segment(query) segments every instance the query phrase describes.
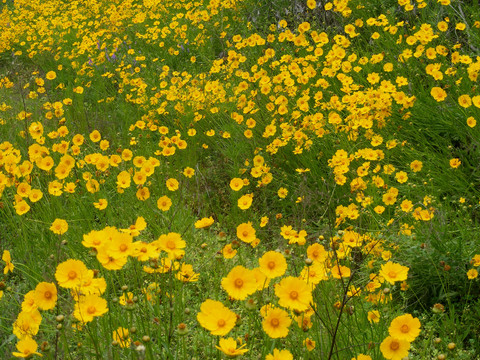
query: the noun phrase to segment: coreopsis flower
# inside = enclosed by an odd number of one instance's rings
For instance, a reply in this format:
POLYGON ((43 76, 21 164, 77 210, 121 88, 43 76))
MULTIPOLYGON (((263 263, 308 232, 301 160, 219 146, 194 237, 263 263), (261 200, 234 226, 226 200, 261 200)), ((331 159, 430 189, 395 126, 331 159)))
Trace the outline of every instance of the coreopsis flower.
POLYGON ((430 93, 433 98, 438 102, 444 101, 447 96, 447 94, 442 88, 438 87, 433 87, 430 93))
POLYGON ((250 208, 251 205, 253 200, 253 194, 247 194, 245 195, 244 195, 238 199, 237 204, 240 209, 245 210, 249 208, 250 208))
POLYGON ((36 309, 29 312, 24 311, 20 312, 16 320, 13 325, 13 333, 17 338, 22 339, 36 335, 38 333, 40 324, 42 320, 42 317, 39 311, 36 309))
POLYGON ((183 172, 183 175, 188 178, 190 178, 194 176, 195 172, 195 170, 194 169, 190 167, 186 167, 183 172))
POLYGON ((213 217, 209 217, 207 218, 205 217, 195 222, 194 226, 198 229, 202 228, 206 228, 210 226, 214 223, 214 221, 213 217))
POLYGON ((257 289, 256 280, 251 270, 250 270, 240 265, 233 268, 225 278, 223 278, 221 283, 222 287, 228 294, 232 298, 236 300, 244 300, 248 296, 254 293, 257 289))
POLYGON ((229 309, 224 306, 221 302, 209 299, 206 299, 202 304, 200 308, 201 311, 197 314, 197 319, 201 326, 210 331, 212 335, 224 336, 230 332, 235 325, 237 318, 236 314, 229 309))
POLYGON ((226 244, 222 250, 222 254, 225 259, 229 259, 233 258, 237 254, 237 250, 234 248, 233 248, 232 244, 226 244))
POLYGON ((408 273, 409 268, 405 266, 400 265, 400 264, 389 261, 381 266, 381 269, 379 273, 389 284, 394 285, 395 282, 399 281, 403 281, 407 279, 408 273))
POLYGON ((192 265, 183 263, 175 276, 177 279, 183 282, 194 282, 198 281, 199 275, 199 273, 194 272, 193 267, 192 265))
POLYGON ((164 211, 168 211, 170 208, 172 204, 172 202, 170 198, 166 196, 161 196, 157 201, 157 206, 159 210, 164 211))
POLYGON ((182 239, 180 234, 172 232, 170 233, 161 235, 157 240, 152 243, 158 246, 159 250, 167 251, 169 257, 173 259, 178 259, 182 257, 185 253, 184 249, 186 246, 186 242, 182 239))
POLYGON ((413 342, 420 333, 420 328, 421 324, 418 318, 413 318, 411 314, 404 314, 393 319, 390 325, 389 330, 389 334, 393 337, 400 340, 405 340, 409 342, 413 342))
POLYGON ((250 221, 246 223, 243 223, 237 226, 237 237, 241 240, 247 243, 249 243, 253 242, 256 238, 256 231, 253 227, 250 221))
POLYGON ((307 256, 315 262, 324 263, 328 256, 328 252, 325 250, 324 246, 318 243, 314 243, 307 248, 307 256))
POLYGON ((469 280, 472 280, 478 277, 478 271, 475 269, 471 269, 467 271, 467 276, 469 280))
POLYGON ((306 347, 308 351, 313 351, 316 345, 316 342, 313 340, 309 338, 306 338, 303 343, 306 347))
POLYGON ((242 179, 240 178, 233 178, 230 182, 230 188, 235 191, 239 191, 244 185, 244 183, 242 179))
POLYGON ((368 355, 360 354, 358 355, 357 356, 357 357, 351 359, 354 360, 372 360, 372 358, 368 355))
POLYGON ((102 316, 104 314, 108 311, 107 302, 106 300, 95 294, 89 294, 91 295, 81 296, 78 301, 75 305, 74 312, 74 317, 83 323, 91 322, 96 317, 102 316))
POLYGON ((308 266, 308 265, 304 267, 300 275, 300 279, 301 277, 306 283, 316 285, 321 281, 329 279, 328 278, 327 273, 324 265, 320 263, 316 262, 314 262, 314 263, 308 266))
POLYGON ((283 338, 287 336, 289 331, 289 327, 292 321, 287 312, 280 308, 270 307, 266 312, 263 319, 262 323, 262 327, 266 334, 271 338, 283 338))
POLYGON ((36 303, 35 302, 35 290, 32 290, 25 294, 21 307, 22 311, 29 312, 37 309, 38 307, 36 303))
POLYGON ((95 208, 97 208, 99 210, 104 210, 108 205, 108 201, 105 199, 99 199, 98 202, 95 202, 93 203, 95 208))
POLYGON ((289 350, 282 350, 274 349, 272 354, 267 354, 265 360, 293 360, 293 356, 289 350))
POLYGON ((332 277, 336 279, 346 278, 350 277, 351 273, 351 272, 350 268, 347 267, 342 265, 336 264, 335 263, 331 269, 330 268, 332 277))
POLYGON ((58 218, 54 220, 50 228, 51 231, 55 234, 56 234, 60 235, 65 233, 68 229, 68 225, 67 221, 58 218))
POLYGON ((371 310, 373 311, 369 311, 367 315, 367 318, 370 323, 378 323, 380 320, 380 315, 379 311, 375 310, 371 310))
POLYGON ((449 161, 450 167, 455 169, 458 168, 461 164, 461 160, 457 158, 453 158, 449 161))
POLYGON ((24 359, 32 357, 33 355, 37 355, 42 356, 41 354, 37 352, 38 344, 30 337, 25 337, 25 338, 19 341, 16 345, 18 352, 12 352, 12 355, 19 358, 24 358, 24 359))
POLYGON ((80 285, 83 278, 87 277, 88 273, 88 269, 82 261, 73 259, 70 259, 63 262, 57 266, 56 270, 55 277, 58 283, 61 287, 68 288, 72 288, 76 287, 80 285))
POLYGON ((57 298, 57 289, 54 283, 41 282, 36 286, 34 294, 34 300, 39 309, 44 310, 49 310, 54 308, 56 304, 57 298))
POLYGON ((166 187, 167 185, 168 190, 172 191, 176 191, 179 187, 179 181, 173 178, 169 178, 166 182, 166 187))
POLYGON ((45 78, 49 80, 54 80, 56 78, 56 74, 55 71, 50 71, 46 73, 45 78))
POLYGON ((286 272, 287 268, 287 263, 285 257, 281 253, 274 251, 267 251, 259 260, 260 270, 269 278, 274 278, 282 276, 286 272))
POLYGON ((247 352, 249 350, 243 348, 247 345, 245 344, 244 344, 237 348, 238 344, 237 341, 232 338, 221 338, 219 341, 219 346, 216 346, 216 348, 223 352, 227 357, 232 358, 243 354, 247 352))
POLYGON ((304 311, 308 309, 312 300, 312 295, 311 288, 306 282, 299 278, 289 276, 282 279, 279 284, 275 285, 275 293, 279 300, 279 304, 284 307, 294 310, 300 311, 304 311))
POLYGON ((2 255, 2 259, 5 263, 5 266, 3 271, 5 275, 6 274, 10 271, 11 272, 13 272, 14 268, 14 264, 11 261, 11 255, 9 251, 8 250, 4 250, 2 255))
POLYGON ((119 329, 114 330, 112 337, 113 337, 114 341, 116 341, 121 348, 127 348, 129 347, 131 343, 131 339, 129 336, 129 330, 125 328, 121 327, 117 328, 119 329))
POLYGON ((120 231, 128 234, 133 237, 140 235, 140 232, 146 229, 147 225, 146 221, 145 221, 144 217, 140 216, 141 217, 138 217, 135 223, 128 228, 126 229, 120 229, 120 231))
POLYGON ((380 348, 382 354, 386 359, 393 360, 400 360, 407 356, 409 352, 410 347, 410 343, 408 341, 404 340, 397 339, 391 336, 389 336, 381 343, 380 348))

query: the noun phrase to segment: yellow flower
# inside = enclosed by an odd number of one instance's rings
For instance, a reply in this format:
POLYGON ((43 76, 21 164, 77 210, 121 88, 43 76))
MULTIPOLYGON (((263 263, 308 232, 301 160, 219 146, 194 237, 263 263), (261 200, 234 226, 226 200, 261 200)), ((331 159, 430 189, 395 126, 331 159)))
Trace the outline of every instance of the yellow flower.
POLYGON ((392 285, 398 281, 403 281, 407 279, 408 273, 409 268, 401 265, 397 263, 389 262, 381 266, 381 269, 379 273, 386 281, 392 285))
POLYGON ((400 360, 407 356, 410 348, 410 343, 405 340, 400 340, 393 337, 389 336, 380 344, 380 349, 383 355, 386 359, 395 360, 400 360))
POLYGON ((245 210, 249 208, 251 206, 253 198, 253 194, 246 194, 239 198, 237 203, 239 208, 243 210, 245 210))
POLYGON ((108 205, 108 201, 105 199, 99 199, 98 202, 94 202, 95 209, 96 208, 100 210, 104 210, 108 205))
POLYGON ((274 251, 267 251, 260 259, 259 257, 259 262, 260 270, 264 273, 266 277, 270 278, 270 279, 282 276, 286 272, 287 268, 287 263, 285 257, 281 253, 274 251))
POLYGON ((11 256, 9 251, 5 249, 2 255, 2 259, 5 263, 4 272, 4 274, 6 274, 10 271, 11 272, 13 272, 14 268, 14 266, 12 262, 11 261, 11 256))
POLYGON ((268 354, 265 359, 266 360, 293 360, 293 356, 289 350, 282 350, 274 349, 272 354, 268 354))
POLYGON ((475 269, 470 269, 469 271, 468 269, 467 276, 469 280, 472 280, 478 277, 478 271, 475 269))
POLYGON ((242 179, 238 178, 233 178, 230 182, 230 188, 235 191, 239 191, 244 185, 244 183, 242 179))
POLYGON ((236 341, 232 338, 226 338, 228 339, 221 338, 219 341, 219 346, 215 347, 227 355, 227 357, 232 358, 243 354, 247 352, 249 350, 243 348, 247 345, 245 344, 241 345, 238 349, 237 346, 238 346, 237 341, 236 341))
POLYGON ((47 71, 45 78, 46 76, 46 79, 50 80, 54 80, 56 77, 56 73, 53 71, 49 71, 48 73, 47 71))
POLYGON ((288 194, 288 190, 285 188, 281 187, 278 191, 278 193, 277 193, 279 197, 280 198, 284 199, 288 194))
POLYGON ((367 318, 370 323, 378 323, 380 319, 380 315, 379 311, 375 310, 368 312, 367 318))
POLYGON ((205 217, 195 222, 194 226, 196 227, 194 228, 206 228, 210 226, 214 223, 214 221, 213 217, 209 217, 207 218, 205 217))
POLYGON ((408 342, 413 342, 420 333, 420 328, 421 324, 418 318, 413 318, 411 314, 404 314, 393 319, 390 325, 389 330, 389 334, 393 337, 400 340, 404 340, 408 342))
POLYGON ((438 87, 433 87, 430 93, 433 98, 438 102, 444 101, 447 96, 447 94, 442 88, 438 87))
POLYGON ((256 238, 256 232, 254 228, 252 227, 251 222, 246 222, 248 223, 243 223, 237 226, 237 237, 241 240, 247 243, 249 243, 253 242, 256 238))
POLYGON ((65 233, 68 229, 68 224, 65 220, 56 218, 58 219, 55 219, 50 228, 51 231, 56 234, 60 235, 65 233))
POLYGON ((107 301, 95 294, 85 296, 81 296, 78 302, 75 304, 74 315, 75 318, 83 323, 91 322, 96 317, 102 316, 104 314, 108 311, 107 301))
POLYGON ((182 258, 185 253, 184 249, 186 246, 186 242, 182 239, 180 234, 172 232, 167 234, 162 234, 157 240, 153 242, 161 250, 166 251, 171 259, 178 259, 182 258))
POLYGON ((233 268, 225 278, 222 278, 221 285, 223 289, 227 292, 230 297, 236 300, 244 300, 248 296, 252 294, 257 290, 257 286, 255 277, 251 271, 240 265, 233 268))
POLYGON ((451 168, 458 168, 461 164, 461 160, 457 158, 452 158, 454 159, 450 159, 449 163, 451 168))
POLYGON ((54 308, 56 304, 57 298, 57 290, 55 284, 45 282, 41 282, 36 286, 34 294, 34 301, 38 308, 42 310, 49 310, 54 308))
POLYGON ((176 191, 179 187, 179 181, 173 178, 169 178, 166 182, 166 187, 167 185, 168 190, 172 191, 176 191))
POLYGON ((283 338, 287 336, 289 332, 289 327, 292 321, 287 312, 280 308, 270 307, 266 312, 263 319, 262 323, 262 327, 266 334, 271 338, 283 338))
POLYGON ((300 311, 304 311, 308 309, 312 300, 312 294, 310 286, 306 282, 301 279, 289 276, 282 279, 279 284, 275 285, 275 293, 278 298, 279 296, 279 305, 291 309, 300 311))
POLYGON ((125 328, 121 327, 120 327, 113 332, 113 339, 118 343, 120 347, 124 348, 128 348, 130 346, 131 340, 129 336, 129 330, 125 328))
POLYGON ((197 319, 201 326, 210 331, 212 335, 224 336, 230 332, 235 325, 237 318, 236 314, 229 309, 224 306, 221 302, 209 299, 207 299, 201 304, 200 311, 197 315, 197 319))
POLYGON ((157 208, 163 211, 168 211, 170 208, 172 204, 172 202, 170 198, 166 196, 161 196, 157 201, 157 208))
POLYGON ((59 264, 56 269, 55 277, 58 283, 61 287, 68 288, 72 288, 76 287, 80 285, 83 278, 87 277, 88 273, 88 269, 82 261, 73 259, 69 259, 59 264))
POLYGON ((306 338, 303 342, 303 343, 306 347, 308 351, 310 351, 314 350, 315 346, 316 346, 316 342, 313 340, 309 338, 306 338))
POLYGON ((476 126, 476 119, 472 117, 468 117, 467 120, 467 125, 472 128, 476 126))
POLYGON ((18 352, 12 352, 12 355, 16 357, 23 358, 29 358, 33 355, 43 356, 39 353, 37 351, 38 346, 36 342, 30 337, 25 337, 25 338, 19 341, 16 345, 18 352))

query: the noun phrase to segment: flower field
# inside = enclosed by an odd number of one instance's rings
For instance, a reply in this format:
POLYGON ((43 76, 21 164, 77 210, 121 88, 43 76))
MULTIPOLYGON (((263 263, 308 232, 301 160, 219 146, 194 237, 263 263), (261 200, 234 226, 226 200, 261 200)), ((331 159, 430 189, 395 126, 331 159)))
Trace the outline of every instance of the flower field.
POLYGON ((464 0, 195 0, 1 0, 0 5, 0 359, 258 359, 275 360, 480 359, 480 235, 480 40, 480 4, 464 0))

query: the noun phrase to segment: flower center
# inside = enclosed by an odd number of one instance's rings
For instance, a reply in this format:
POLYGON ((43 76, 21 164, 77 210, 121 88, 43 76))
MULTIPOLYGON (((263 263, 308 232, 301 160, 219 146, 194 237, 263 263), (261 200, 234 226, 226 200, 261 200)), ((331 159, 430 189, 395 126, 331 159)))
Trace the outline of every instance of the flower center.
POLYGON ((242 235, 244 236, 242 237, 248 237, 249 234, 248 231, 243 231, 242 235))
POLYGON ((390 271, 388 274, 388 276, 392 278, 396 278, 397 276, 396 272, 394 271, 390 271))
POLYGON ((72 280, 76 278, 77 277, 77 273, 73 270, 71 270, 68 274, 68 278, 72 280))
POLYGON ((173 240, 169 240, 167 243, 167 248, 171 249, 175 249, 175 242, 173 240))
POLYGON ((236 279, 235 281, 235 285, 237 288, 241 288, 242 287, 244 283, 242 279, 236 279))
POLYGON ((404 333, 408 333, 409 331, 409 326, 406 324, 405 324, 401 326, 401 332, 404 333))
POLYGON ((394 350, 398 350, 400 346, 400 344, 396 341, 392 341, 390 345, 390 349, 396 351, 394 350))
POLYGON ((224 327, 226 323, 224 319, 219 319, 217 323, 218 327, 224 327))
POLYGON ((127 245, 126 244, 122 244, 120 247, 120 251, 122 251, 123 252, 127 250, 127 245))
POLYGON ((268 268, 272 270, 273 269, 275 268, 275 263, 274 261, 270 261, 267 266, 268 266, 268 268))
POLYGON ((90 314, 94 314, 96 312, 96 308, 94 306, 90 306, 87 308, 87 312, 90 314))
POLYGON ((291 291, 290 294, 290 298, 294 300, 298 298, 298 292, 296 291, 291 291))
POLYGON ((271 320, 271 324, 273 327, 277 327, 279 324, 279 319, 275 318, 271 320))
POLYGON ((51 292, 50 291, 46 291, 44 294, 44 296, 46 299, 50 299, 52 296, 51 292))

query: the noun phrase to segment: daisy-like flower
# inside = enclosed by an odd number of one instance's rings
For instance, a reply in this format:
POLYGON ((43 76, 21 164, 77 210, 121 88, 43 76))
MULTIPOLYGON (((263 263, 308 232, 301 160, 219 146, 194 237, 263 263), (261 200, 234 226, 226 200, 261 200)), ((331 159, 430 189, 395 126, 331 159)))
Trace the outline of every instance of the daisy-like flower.
POLYGON ((170 258, 174 259, 178 259, 182 258, 185 253, 184 249, 186 246, 186 242, 182 239, 180 234, 171 232, 171 233, 161 235, 158 240, 154 241, 155 245, 157 245, 159 249, 167 252, 170 258))
POLYGON ((256 238, 256 231, 253 227, 250 221, 246 223, 243 223, 237 226, 237 237, 241 240, 247 243, 249 243, 253 242, 256 238))
POLYGON ((400 340, 393 337, 389 336, 381 343, 380 348, 382 354, 386 359, 393 360, 400 360, 407 356, 410 348, 410 343, 405 340, 400 340))
POLYGON ((392 285, 398 281, 403 281, 407 279, 408 273, 409 268, 401 265, 397 263, 389 262, 381 266, 381 269, 379 273, 386 281, 392 285))
POLYGON ((230 297, 236 300, 244 300, 248 296, 254 293, 257 289, 256 279, 251 270, 239 265, 233 268, 225 278, 223 278, 221 284, 223 289, 227 292, 230 297))
POLYGON ((199 220, 195 222, 194 226, 198 229, 201 228, 206 228, 210 226, 214 223, 214 219, 211 216, 207 218, 206 217, 199 220))
POLYGON ((245 344, 244 344, 237 348, 238 345, 237 341, 232 338, 221 338, 219 341, 219 346, 215 347, 225 354, 230 358, 236 357, 245 353, 249 350, 243 348, 247 345, 245 344))
POLYGON ((94 294, 80 297, 79 301, 75 304, 74 315, 75 318, 83 323, 86 323, 91 321, 96 317, 102 316, 104 314, 108 311, 107 302, 106 300, 94 294))
POLYGON ((200 308, 201 311, 197 314, 197 319, 201 326, 210 331, 212 335, 224 336, 230 332, 235 325, 237 318, 236 314, 229 309, 224 306, 221 302, 209 299, 206 299, 202 304, 200 308))
POLYGON ((67 221, 58 218, 54 220, 50 228, 51 231, 55 234, 56 234, 60 235, 65 233, 68 229, 68 225, 67 221))
POLYGON ((274 349, 272 354, 268 354, 265 359, 266 360, 293 360, 293 356, 289 350, 282 350, 274 349))
POLYGON ((303 311, 307 310, 309 306, 312 301, 312 296, 311 287, 304 281, 298 278, 289 276, 282 279, 280 283, 275 286, 275 293, 279 299, 279 305, 290 309, 299 311, 303 311))
POLYGON ((82 261, 73 259, 70 259, 58 265, 56 270, 55 277, 58 283, 61 287, 68 288, 73 288, 80 285, 82 278, 87 277, 88 273, 88 269, 82 261))
POLYGON ((289 327, 292 321, 287 312, 280 308, 275 308, 271 307, 267 310, 262 323, 262 327, 266 334, 271 338, 283 338, 287 336, 289 331, 289 327))
POLYGON ((421 324, 418 318, 413 318, 411 314, 404 314, 393 319, 389 328, 389 334, 393 337, 400 340, 405 340, 409 342, 413 342, 420 333, 420 328, 421 324))
POLYGON ((57 290, 55 284, 45 282, 41 282, 36 286, 34 294, 34 300, 39 309, 44 310, 49 310, 54 308, 56 304, 57 298, 57 290))
POLYGON ((125 348, 129 347, 131 342, 131 338, 129 336, 129 330, 125 328, 121 327, 120 327, 113 332, 113 339, 118 343, 121 348, 125 348))
POLYGON ((18 352, 12 352, 12 355, 19 358, 25 358, 23 359, 29 358, 33 355, 37 355, 41 356, 43 355, 37 352, 38 344, 30 337, 25 337, 25 338, 19 341, 16 345, 18 352))
POLYGON ((287 267, 287 263, 285 257, 281 253, 274 251, 267 251, 259 260, 260 270, 269 278, 274 278, 282 276, 286 271, 287 267))

